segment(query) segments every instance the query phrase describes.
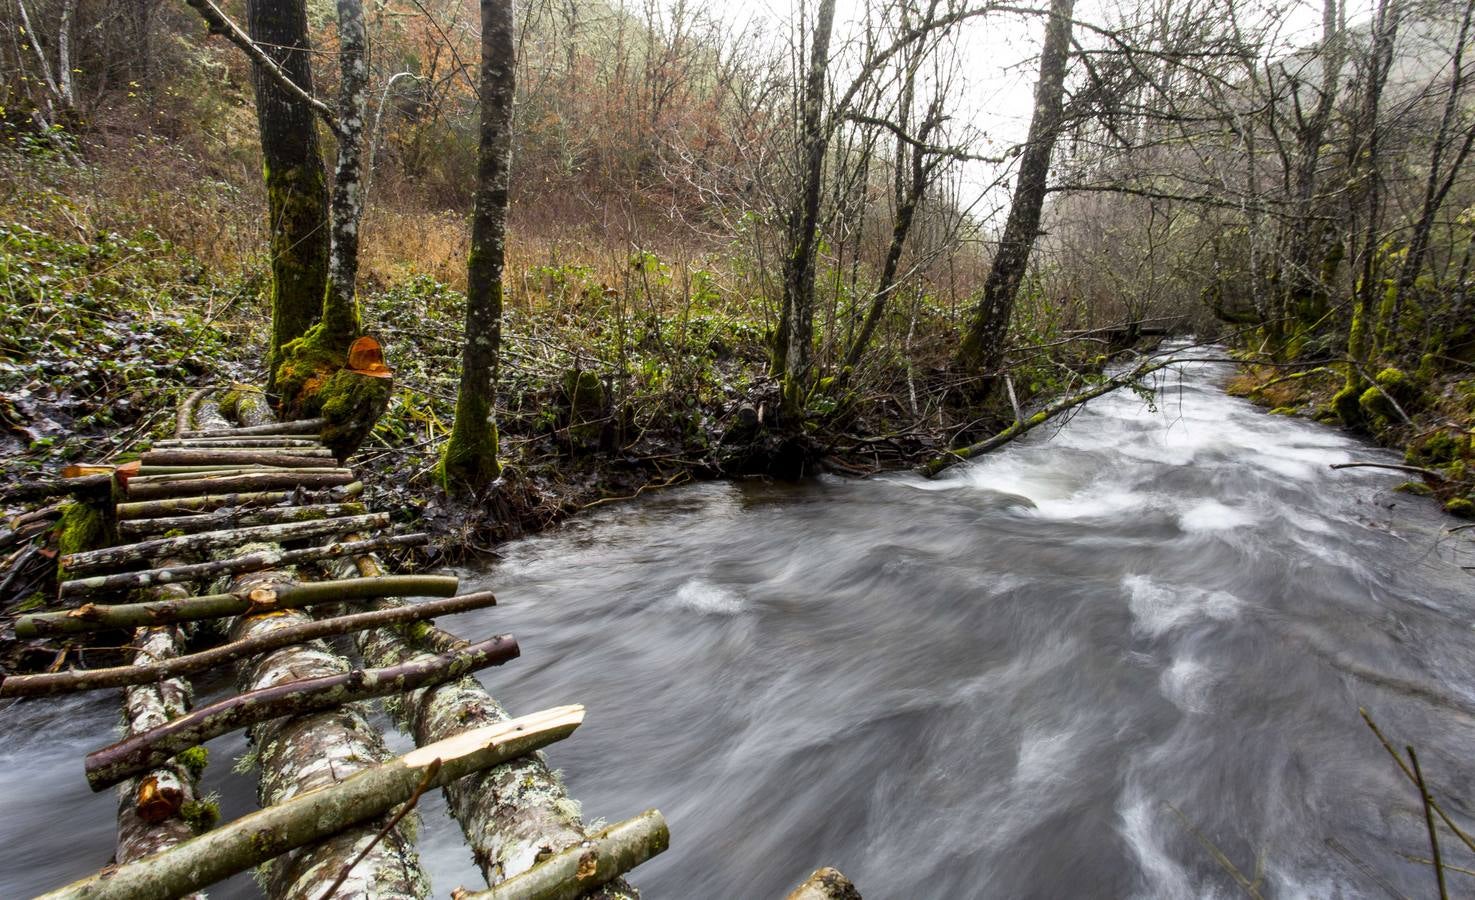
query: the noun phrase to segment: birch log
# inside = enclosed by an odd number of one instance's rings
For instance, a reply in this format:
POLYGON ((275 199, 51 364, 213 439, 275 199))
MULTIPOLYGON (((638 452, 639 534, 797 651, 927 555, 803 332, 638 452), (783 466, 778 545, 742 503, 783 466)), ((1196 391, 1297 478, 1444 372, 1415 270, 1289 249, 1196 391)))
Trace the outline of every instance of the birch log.
POLYGON ((190 466, 257 465, 298 468, 315 468, 330 465, 333 458, 328 450, 308 450, 297 448, 263 449, 222 448, 218 449, 166 449, 149 451, 141 455, 140 462, 144 467, 190 466))
POLYGON ((206 513, 191 515, 121 521, 117 524, 120 537, 131 540, 138 540, 169 533, 188 534, 225 529, 363 515, 367 513, 367 507, 361 503, 341 503, 272 507, 258 509, 226 507, 206 513))
POLYGON ((323 418, 308 419, 251 426, 219 428, 203 430, 196 429, 179 434, 180 438, 229 438, 269 436, 278 437, 285 436, 318 435, 327 423, 323 418))
MULTIPOLYGON (((38 900, 167 900, 201 888, 283 854, 308 852, 313 841, 330 842, 332 835, 365 831, 352 826, 373 822, 407 800, 426 779, 427 773, 438 760, 438 769, 427 783, 436 788, 567 737, 582 723, 583 707, 562 707, 466 733, 454 739, 424 747, 391 761, 367 767, 322 790, 301 792, 273 806, 245 816, 165 852, 88 877, 44 896, 38 900)), ((390 885, 368 885, 346 881, 339 896, 391 897, 390 885)))
POLYGON ((224 664, 308 640, 350 633, 372 627, 386 627, 423 621, 438 616, 460 613, 495 605, 495 596, 490 592, 479 592, 449 598, 318 620, 276 630, 253 639, 228 643, 192 654, 124 666, 23 675, 12 675, 0 680, 0 698, 46 696, 153 683, 165 679, 208 670, 224 664))
POLYGON ((416 533, 340 542, 285 551, 274 545, 248 545, 262 548, 235 557, 185 565, 77 579, 64 582, 58 587, 61 599, 79 599, 89 595, 113 593, 157 585, 259 571, 306 562, 318 561, 394 547, 419 546, 429 542, 428 534, 416 533))
MULTIPOLYGON (((447 807, 461 826, 473 856, 490 886, 528 870, 542 858, 587 839, 577 804, 540 754, 533 754, 446 787, 447 807)), ((432 689, 410 692, 391 710, 400 726, 422 747, 472 728, 510 720, 506 710, 473 678, 467 677, 432 689)), ((424 648, 431 647, 441 653, 465 642, 433 626, 416 629, 415 644, 395 629, 383 628, 357 633, 355 643, 366 665, 390 665, 430 655, 424 648)), ((333 567, 336 574, 359 573, 369 577, 381 576, 384 570, 373 557, 337 560, 333 567)), ((621 878, 588 895, 605 900, 634 900, 640 894, 621 878)), ((396 601, 383 600, 380 607, 393 607, 396 601)))
POLYGON ((164 556, 195 555, 261 541, 279 542, 319 537, 359 530, 375 530, 389 526, 390 516, 383 512, 350 517, 264 525, 163 538, 75 553, 62 557, 60 566, 73 575, 132 565, 142 560, 164 556))
POLYGON ((192 450, 226 448, 264 451, 268 449, 302 451, 311 451, 314 456, 325 450, 320 441, 310 438, 273 437, 217 437, 213 438, 164 439, 153 442, 152 447, 162 450, 188 449, 192 450))
POLYGON ((852 882, 836 869, 828 866, 815 871, 810 877, 786 898, 786 900, 862 900, 861 895, 852 882))
POLYGON ((515 658, 520 650, 511 635, 500 635, 457 651, 418 659, 400 665, 371 669, 355 669, 312 677, 296 678, 230 696, 88 754, 83 765, 90 786, 95 792, 168 761, 173 755, 229 732, 283 716, 300 716, 331 710, 343 705, 442 683, 515 658))
POLYGON ((226 507, 264 507, 290 502, 300 505, 314 503, 341 502, 353 499, 361 494, 364 486, 360 480, 349 484, 320 491, 265 491, 238 493, 212 494, 163 500, 119 503, 115 508, 115 517, 120 520, 127 520, 174 515, 186 512, 204 512, 226 507))
POLYGON ((459 895, 458 900, 577 900, 669 848, 670 836, 667 824, 658 810, 649 810, 638 816, 611 826, 537 864, 532 868, 485 891, 459 895))

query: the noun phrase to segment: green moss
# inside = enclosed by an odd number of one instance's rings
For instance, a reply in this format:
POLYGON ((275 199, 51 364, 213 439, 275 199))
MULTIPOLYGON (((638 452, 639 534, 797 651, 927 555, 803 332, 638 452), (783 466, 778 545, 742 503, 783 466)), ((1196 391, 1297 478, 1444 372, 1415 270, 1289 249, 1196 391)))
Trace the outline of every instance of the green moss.
POLYGON ((1418 439, 1407 448, 1404 459, 1408 464, 1429 467, 1445 465, 1454 461, 1465 452, 1467 444, 1463 437, 1444 430, 1438 430, 1418 439))
POLYGON ((1361 392, 1360 386, 1355 384, 1349 384, 1336 394, 1331 401, 1331 407, 1344 424, 1355 427, 1363 424, 1364 419, 1359 399, 1361 392))
POLYGON ((197 834, 201 834, 213 829, 218 823, 221 817, 218 794, 212 794, 200 799, 185 802, 180 809, 180 818, 197 834))
POLYGON ((327 420, 321 435, 322 442, 331 449, 340 460, 346 459, 362 444, 388 407, 393 391, 393 379, 365 375, 346 369, 340 369, 326 380, 316 395, 320 404, 317 413, 327 420))
POLYGON ((1431 496, 1433 492, 1429 485, 1422 482, 1411 481, 1407 481, 1400 484, 1394 488, 1395 491, 1416 496, 1431 496))
POLYGON ((1362 414, 1361 419, 1371 426, 1379 430, 1386 428, 1391 420, 1396 414, 1392 405, 1383 390, 1376 386, 1370 386, 1359 396, 1358 403, 1362 414))
MULTIPOLYGON (((56 550, 61 557, 103 546, 109 542, 109 530, 106 517, 100 510, 86 503, 76 500, 65 503, 54 533, 56 550)), ((58 577, 65 578, 64 568, 59 568, 58 577)))
POLYGON ((199 779, 207 766, 209 753, 207 748, 201 745, 187 749, 175 755, 175 760, 189 771, 195 779, 199 779))
POLYGON ((1289 406, 1280 406, 1270 410, 1268 414, 1272 415, 1287 416, 1295 416, 1298 412, 1298 408, 1289 406))
POLYGON ((21 613, 30 612, 42 608, 46 603, 46 596, 39 591, 34 593, 16 605, 15 611, 21 613))
POLYGON ((1444 508, 1447 513, 1463 518, 1475 518, 1475 502, 1467 497, 1452 497, 1444 503, 1444 508))
POLYGON ((1408 411, 1420 399, 1421 389, 1418 382, 1407 375, 1401 370, 1395 367, 1387 367, 1378 373, 1375 379, 1376 384, 1408 411))

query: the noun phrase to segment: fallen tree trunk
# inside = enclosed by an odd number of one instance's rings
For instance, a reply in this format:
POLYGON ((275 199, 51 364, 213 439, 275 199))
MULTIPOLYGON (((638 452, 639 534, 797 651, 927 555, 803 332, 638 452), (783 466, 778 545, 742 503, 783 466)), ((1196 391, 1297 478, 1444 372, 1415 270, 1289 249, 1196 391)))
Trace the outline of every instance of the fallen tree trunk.
POLYGON ((490 591, 477 593, 312 621, 279 629, 251 639, 228 643, 195 653, 144 664, 27 675, 10 675, 0 682, 0 698, 45 696, 152 683, 165 679, 212 669, 224 664, 310 640, 350 633, 373 627, 386 627, 424 621, 439 616, 461 613, 495 605, 495 597, 490 591))
POLYGON ((127 495, 131 501, 157 500, 199 495, 251 492, 286 489, 321 489, 350 484, 356 480, 353 471, 346 469, 257 471, 217 477, 190 477, 175 481, 175 476, 153 476, 165 480, 133 479, 128 484, 127 495))
POLYGON ((260 425, 186 431, 180 434, 179 438, 229 438, 265 436, 273 436, 318 435, 327 424, 326 419, 314 418, 292 421, 268 423, 260 425))
POLYGON ((376 819, 407 800, 422 785, 440 787, 567 737, 583 722, 583 707, 573 706, 552 709, 516 720, 477 729, 358 772, 333 785, 284 799, 278 804, 247 815, 163 853, 90 876, 44 896, 42 900, 163 900, 199 889, 295 849, 343 832, 347 828, 376 819))
POLYGON ((918 472, 929 478, 962 461, 985 454, 1002 446, 1055 418, 1092 400, 1121 388, 1131 386, 1144 377, 1163 368, 1186 360, 1168 359, 1142 363, 1126 374, 1110 378, 1085 391, 1059 400, 1027 419, 1017 421, 988 439, 963 448, 949 450, 926 463, 918 472))
POLYGON ((290 501, 301 505, 317 503, 340 502, 359 496, 363 490, 363 482, 355 481, 350 484, 317 492, 299 491, 269 491, 219 494, 148 501, 119 503, 115 507, 115 517, 121 521, 174 515, 183 512, 203 512, 225 507, 243 508, 272 506, 290 501))
POLYGON ((292 522, 367 515, 367 508, 363 503, 352 503, 236 509, 228 507, 194 515, 128 520, 118 523, 118 530, 121 537, 132 540, 146 539, 151 535, 161 535, 171 532, 182 534, 292 522))
POLYGON ((130 492, 136 487, 170 484, 193 481, 216 481, 238 476, 274 475, 284 477, 311 478, 319 475, 348 473, 352 471, 324 461, 316 461, 318 465, 306 468, 286 468, 255 464, 244 465, 160 467, 164 469, 180 469, 181 471, 161 471, 146 475, 141 467, 130 473, 125 473, 126 485, 130 492))
POLYGON ((458 580, 452 576, 385 576, 334 581, 259 586, 249 593, 229 593, 192 597, 188 596, 133 604, 102 605, 88 604, 71 611, 29 614, 18 618, 15 627, 16 636, 25 639, 116 628, 128 628, 207 619, 341 602, 356 599, 404 596, 451 596, 457 588, 458 580))
POLYGON ((315 468, 324 466, 324 461, 333 459, 329 450, 303 450, 283 447, 281 450, 259 449, 252 450, 238 449, 187 449, 155 450, 144 453, 140 460, 143 466, 148 467, 239 465, 262 465, 278 467, 315 468))
POLYGON ((319 440, 311 438, 269 437, 227 437, 203 438, 164 439, 153 442, 151 446, 159 450, 190 449, 224 449, 229 448, 262 451, 272 449, 298 451, 315 455, 326 449, 319 440))
MULTIPOLYGON (((461 826, 474 858, 490 885, 529 870, 540 858, 586 840, 586 831, 562 781, 552 772, 540 754, 533 754, 448 786, 445 791, 448 808, 461 826)), ((476 679, 470 677, 406 694, 393 710, 397 722, 421 747, 483 725, 508 721, 511 717, 476 679)), ((391 665, 427 656, 426 648, 442 653, 466 643, 438 627, 415 627, 413 642, 405 631, 384 627, 356 633, 355 644, 366 665, 391 665)), ((362 555, 354 559, 341 559, 332 566, 336 575, 358 573, 368 577, 382 576, 384 570, 372 556, 362 555)), ((639 893, 621 878, 588 895, 599 900, 637 900, 639 893)), ((379 600, 379 609, 401 605, 393 600, 379 600)))
POLYGON ((261 541, 279 542, 388 527, 390 516, 382 512, 355 516, 263 525, 169 537, 75 553, 62 557, 60 564, 71 576, 128 566, 143 560, 165 556, 195 555, 261 541))
POLYGON ((175 754, 232 731, 283 716, 303 716, 352 703, 440 684, 516 658, 520 649, 510 635, 500 635, 456 651, 388 667, 354 670, 316 677, 295 679, 231 696, 86 755, 84 769, 91 789, 98 791, 167 761, 175 754))
POLYGON ((63 582, 60 586, 61 599, 76 599, 99 593, 113 593, 154 585, 251 572, 397 547, 419 546, 430 542, 426 533, 403 534, 289 550, 264 549, 236 557, 174 567, 90 577, 63 582))
POLYGON ((667 823, 658 810, 649 810, 638 816, 605 828, 578 844, 570 846, 526 871, 484 891, 459 895, 458 900, 575 900, 606 884, 669 848, 670 837, 667 823))

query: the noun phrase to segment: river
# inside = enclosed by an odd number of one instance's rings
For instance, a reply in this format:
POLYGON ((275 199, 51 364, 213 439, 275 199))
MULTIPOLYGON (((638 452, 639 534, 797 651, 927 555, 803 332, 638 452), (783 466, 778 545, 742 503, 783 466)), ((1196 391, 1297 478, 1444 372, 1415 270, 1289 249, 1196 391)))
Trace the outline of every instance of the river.
MULTIPOLYGON (((1227 366, 1203 362, 1168 380, 1152 405, 1126 391, 1096 401, 1061 428, 1042 431, 932 482, 906 473, 860 481, 823 478, 799 486, 717 483, 677 489, 597 511, 552 533, 506 545, 500 562, 462 574, 464 588, 496 590, 500 606, 441 623, 466 636, 515 632, 524 657, 481 678, 514 712, 579 701, 589 708, 585 726, 549 753, 591 818, 620 819, 655 805, 671 822, 673 847, 634 876, 649 898, 780 898, 819 864, 840 867, 869 898, 1245 897, 1217 852, 1271 897, 1431 897, 1433 872, 1405 857, 1429 855, 1418 797, 1357 715, 1365 705, 1394 740, 1414 742, 1437 794, 1456 812, 1475 799, 1468 754, 1475 741, 1475 648, 1468 559, 1432 502, 1390 492, 1398 477, 1371 469, 1330 470, 1330 462, 1397 459, 1333 429, 1264 412, 1221 391, 1227 366)), ((113 797, 88 795, 79 758, 117 718, 110 696, 17 706, 0 715, 0 897, 23 896, 94 869, 111 853, 113 797)), ((439 798, 426 798, 420 848, 439 896, 478 877, 439 798)), ((250 783, 219 763, 242 751, 239 737, 214 741, 211 786, 223 792, 227 817, 250 808, 250 783)), ((1475 896, 1475 877, 1450 873, 1452 895, 1475 896)), ((243 876, 212 896, 252 896, 243 876)), ((1446 859, 1471 863, 1446 832, 1446 859)))

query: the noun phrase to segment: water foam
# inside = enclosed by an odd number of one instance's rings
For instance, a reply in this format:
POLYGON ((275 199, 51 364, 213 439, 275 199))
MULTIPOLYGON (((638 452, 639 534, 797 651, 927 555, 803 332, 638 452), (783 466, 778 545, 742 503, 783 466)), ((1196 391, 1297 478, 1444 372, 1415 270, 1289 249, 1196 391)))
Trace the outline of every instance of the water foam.
POLYGON ((1128 594, 1128 604, 1134 620, 1133 630, 1153 637, 1157 637, 1192 621, 1206 618, 1228 622, 1238 616, 1244 605, 1242 600, 1228 592, 1181 586, 1162 585, 1146 575, 1131 575, 1123 578, 1122 583, 1128 594))
POLYGON ((669 605, 674 608, 716 615, 737 615, 747 607, 741 596, 731 590, 700 579, 692 579, 682 583, 671 599, 669 605))

